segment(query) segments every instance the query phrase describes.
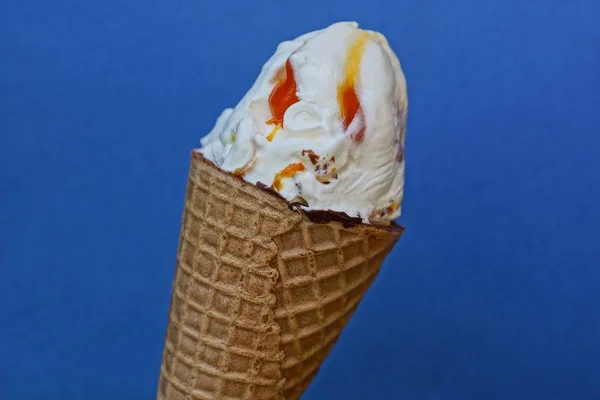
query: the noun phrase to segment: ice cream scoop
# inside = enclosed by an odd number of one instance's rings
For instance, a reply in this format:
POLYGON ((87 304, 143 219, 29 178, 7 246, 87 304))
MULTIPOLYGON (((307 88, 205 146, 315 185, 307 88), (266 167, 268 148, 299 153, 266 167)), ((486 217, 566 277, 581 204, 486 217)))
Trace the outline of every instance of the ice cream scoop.
POLYGON ((263 67, 258 79, 234 109, 224 109, 210 133, 202 139, 200 152, 222 170, 233 173, 249 183, 272 188, 288 201, 307 211, 321 210, 342 213, 368 224, 387 225, 400 216, 404 182, 404 144, 407 109, 406 83, 399 61, 382 34, 360 29, 356 22, 340 22, 280 44, 275 53, 263 67))

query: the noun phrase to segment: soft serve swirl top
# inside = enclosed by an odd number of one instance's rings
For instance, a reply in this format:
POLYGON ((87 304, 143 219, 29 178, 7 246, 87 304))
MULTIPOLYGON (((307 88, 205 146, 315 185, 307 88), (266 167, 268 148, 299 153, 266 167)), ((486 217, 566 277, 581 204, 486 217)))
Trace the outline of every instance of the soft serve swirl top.
POLYGON ((300 203, 306 210, 330 210, 361 218, 364 223, 386 225, 399 216, 404 184, 404 142, 407 106, 406 83, 398 60, 381 33, 359 29, 357 23, 342 22, 279 44, 276 52, 263 67, 258 79, 236 107, 223 110, 210 134, 201 140, 201 153, 223 170, 232 172, 250 183, 269 185, 288 201, 300 203))

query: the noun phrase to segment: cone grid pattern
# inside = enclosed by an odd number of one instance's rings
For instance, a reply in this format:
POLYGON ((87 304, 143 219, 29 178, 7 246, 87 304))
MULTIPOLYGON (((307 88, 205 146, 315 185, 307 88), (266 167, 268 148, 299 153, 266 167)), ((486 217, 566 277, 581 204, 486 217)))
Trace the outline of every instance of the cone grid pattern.
POLYGON ((375 228, 343 228, 340 223, 318 224, 289 209, 286 202, 267 192, 221 171, 195 153, 190 171, 166 338, 158 392, 159 400, 242 399, 297 399, 307 387, 377 273, 384 258, 400 235, 375 228))

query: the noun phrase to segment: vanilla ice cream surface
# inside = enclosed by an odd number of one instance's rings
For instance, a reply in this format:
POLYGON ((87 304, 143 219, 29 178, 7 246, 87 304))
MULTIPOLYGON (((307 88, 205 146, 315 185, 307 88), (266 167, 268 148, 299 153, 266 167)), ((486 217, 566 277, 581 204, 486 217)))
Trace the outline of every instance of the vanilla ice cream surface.
POLYGON ((223 111, 211 132, 201 140, 201 154, 222 169, 232 173, 251 183, 269 186, 287 200, 308 211, 315 210, 333 211, 360 218, 366 224, 388 225, 400 215, 404 184, 404 143, 407 112, 406 82, 398 59, 382 34, 360 29, 355 22, 340 22, 280 44, 275 53, 263 67, 256 81, 235 108, 228 108, 223 111))

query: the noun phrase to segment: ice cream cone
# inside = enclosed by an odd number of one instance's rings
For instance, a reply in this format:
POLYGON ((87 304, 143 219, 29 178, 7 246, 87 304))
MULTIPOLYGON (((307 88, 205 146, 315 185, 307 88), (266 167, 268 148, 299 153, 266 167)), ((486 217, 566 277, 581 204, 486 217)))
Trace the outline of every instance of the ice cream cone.
POLYGON ((377 273, 384 259, 402 233, 399 227, 381 228, 359 224, 345 227, 342 222, 314 222, 302 211, 293 209, 283 198, 221 170, 194 151, 188 182, 166 340, 159 381, 158 399, 297 399, 307 387, 377 273))

